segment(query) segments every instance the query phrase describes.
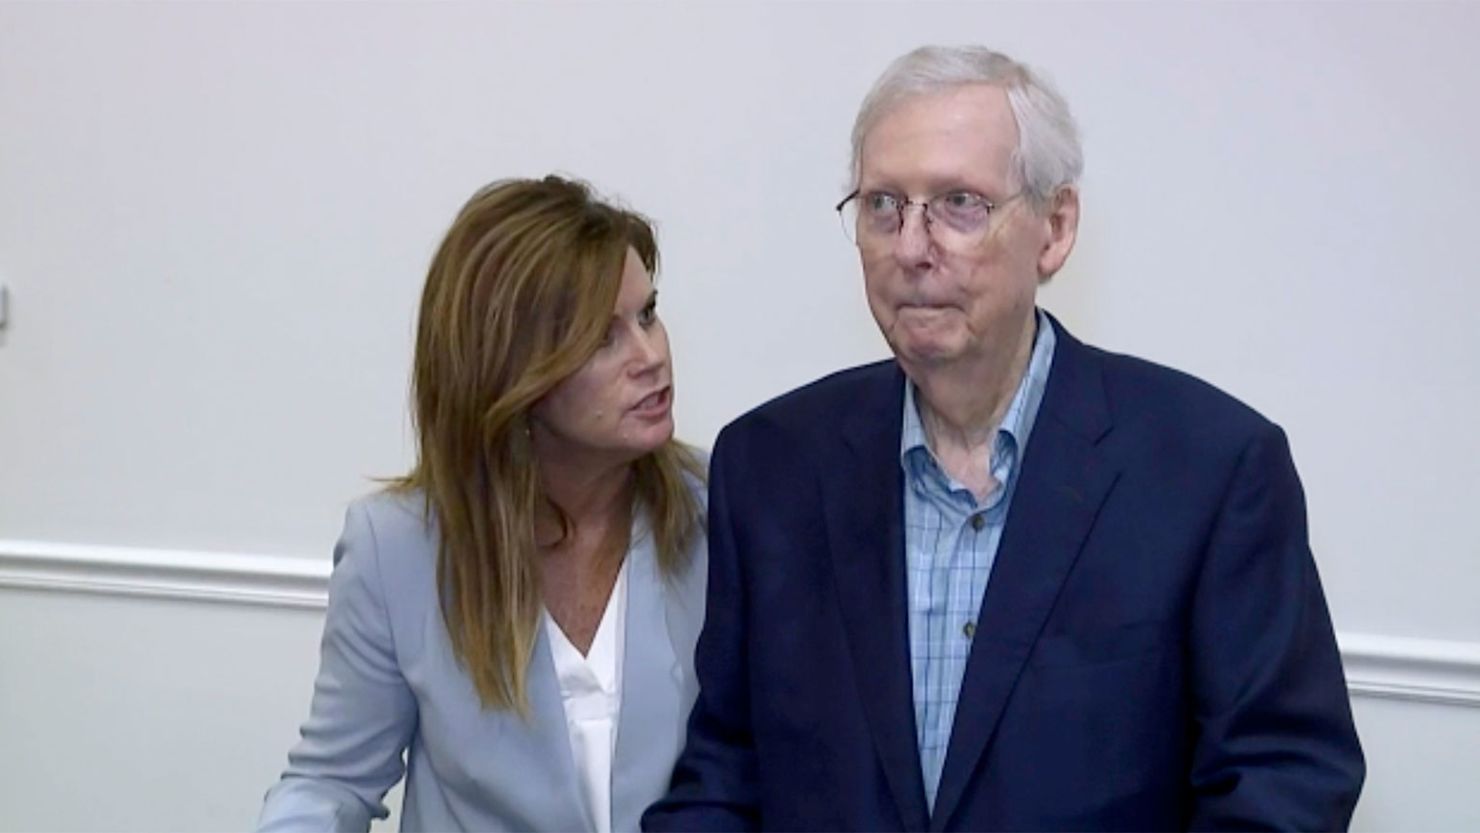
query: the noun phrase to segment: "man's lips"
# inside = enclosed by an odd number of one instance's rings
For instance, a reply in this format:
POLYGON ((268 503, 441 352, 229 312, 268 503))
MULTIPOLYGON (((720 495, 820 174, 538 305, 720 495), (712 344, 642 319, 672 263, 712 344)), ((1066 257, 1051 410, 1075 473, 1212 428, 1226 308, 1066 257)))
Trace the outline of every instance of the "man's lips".
POLYGON ((900 305, 897 312, 902 315, 937 315, 951 311, 954 307, 947 304, 916 304, 913 303, 900 305))

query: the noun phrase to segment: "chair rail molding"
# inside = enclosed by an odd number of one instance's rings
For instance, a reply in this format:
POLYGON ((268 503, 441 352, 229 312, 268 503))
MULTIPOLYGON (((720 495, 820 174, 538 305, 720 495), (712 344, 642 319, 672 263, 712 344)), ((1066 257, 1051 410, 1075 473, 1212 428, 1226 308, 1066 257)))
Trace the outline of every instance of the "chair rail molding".
MULTIPOLYGON (((324 558, 163 549, 0 539, 0 587, 167 599, 181 599, 243 605, 323 610, 327 603, 327 587, 332 565, 324 558)), ((1337 634, 1351 694, 1358 696, 1480 708, 1480 643, 1345 632, 1337 634)))
POLYGON ((322 609, 327 605, 327 586, 332 564, 321 558, 108 546, 0 539, 0 587, 21 588, 168 599, 180 599, 274 607, 322 609))
POLYGON ((1339 633, 1338 638, 1350 690, 1355 695, 1371 697, 1474 707, 1480 707, 1480 643, 1371 634, 1339 633))

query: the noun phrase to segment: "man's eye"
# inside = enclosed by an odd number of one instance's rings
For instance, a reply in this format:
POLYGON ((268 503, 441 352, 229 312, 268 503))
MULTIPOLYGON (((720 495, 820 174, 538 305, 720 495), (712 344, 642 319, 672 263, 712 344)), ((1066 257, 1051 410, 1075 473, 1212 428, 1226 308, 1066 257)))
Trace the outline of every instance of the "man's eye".
POLYGON ((871 214, 884 214, 897 211, 898 199, 891 194, 880 192, 873 192, 863 197, 863 204, 867 212, 871 214))
POLYGON ((940 199, 943 207, 952 210, 969 210, 981 207, 984 201, 977 195, 971 192, 963 191, 945 193, 940 199))
POLYGON ((933 201, 934 211, 943 219, 961 226, 973 226, 985 222, 989 209, 985 199, 976 194, 966 191, 945 193, 933 201))

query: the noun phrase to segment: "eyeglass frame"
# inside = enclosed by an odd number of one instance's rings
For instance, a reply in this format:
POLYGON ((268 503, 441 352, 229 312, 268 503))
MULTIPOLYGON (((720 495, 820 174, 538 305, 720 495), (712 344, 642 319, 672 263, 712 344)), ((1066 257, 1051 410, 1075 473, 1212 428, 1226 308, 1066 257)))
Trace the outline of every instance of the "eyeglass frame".
MULTIPOLYGON (((922 201, 884 191, 870 192, 887 195, 896 200, 896 211, 898 215, 898 226, 890 233, 896 235, 902 233, 905 223, 905 211, 910 205, 922 207, 921 218, 928 234, 934 222, 931 215, 930 205, 941 198, 955 194, 967 194, 977 199, 985 209, 987 218, 982 228, 974 233, 984 235, 990 231, 993 226, 991 218, 994 212, 1024 195, 1026 191, 1020 190, 998 202, 994 202, 978 192, 963 188, 942 191, 929 197, 922 201)), ((856 188, 836 205, 833 210, 838 214, 846 237, 856 246, 861 245, 856 227, 852 234, 848 233, 846 218, 843 212, 847 205, 864 195, 862 188, 856 188)))

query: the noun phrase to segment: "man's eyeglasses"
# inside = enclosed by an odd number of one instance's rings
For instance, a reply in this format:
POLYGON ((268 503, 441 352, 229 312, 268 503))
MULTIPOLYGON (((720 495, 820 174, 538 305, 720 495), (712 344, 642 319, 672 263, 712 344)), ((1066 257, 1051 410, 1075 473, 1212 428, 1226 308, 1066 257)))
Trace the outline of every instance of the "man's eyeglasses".
POLYGON ((979 241, 990 228, 992 212, 1023 195, 1021 191, 996 204, 979 194, 968 190, 946 191, 919 202, 885 191, 862 192, 855 190, 834 207, 839 214, 844 232, 850 241, 864 249, 884 245, 903 227, 906 208, 913 205, 921 206, 925 227, 941 245, 953 248, 968 247, 979 241))

